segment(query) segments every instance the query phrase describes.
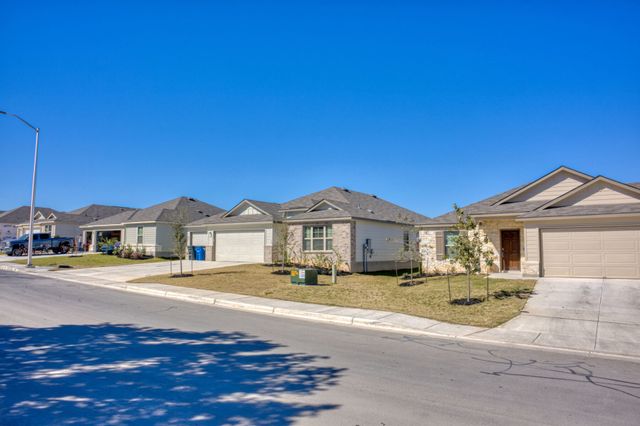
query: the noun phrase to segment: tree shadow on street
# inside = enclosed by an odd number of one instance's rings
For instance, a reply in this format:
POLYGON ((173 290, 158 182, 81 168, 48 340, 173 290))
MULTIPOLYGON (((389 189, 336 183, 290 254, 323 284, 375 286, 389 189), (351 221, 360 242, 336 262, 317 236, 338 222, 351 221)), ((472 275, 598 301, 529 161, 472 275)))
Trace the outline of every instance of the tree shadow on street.
POLYGON ((0 424, 187 424, 279 425, 291 423, 301 417, 318 415, 323 411, 338 408, 333 404, 307 404, 299 402, 301 398, 337 385, 343 369, 314 365, 327 358, 297 353, 285 353, 280 345, 238 332, 188 332, 171 329, 144 328, 123 324, 101 324, 97 325, 64 325, 48 328, 27 328, 15 326, 0 326, 0 424))

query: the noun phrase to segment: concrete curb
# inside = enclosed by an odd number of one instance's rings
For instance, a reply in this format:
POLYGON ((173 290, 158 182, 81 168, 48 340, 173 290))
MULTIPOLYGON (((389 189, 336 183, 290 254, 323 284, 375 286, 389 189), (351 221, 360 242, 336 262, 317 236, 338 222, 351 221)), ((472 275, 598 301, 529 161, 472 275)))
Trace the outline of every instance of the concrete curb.
MULTIPOLYGON (((176 300, 256 313, 286 317, 314 322, 319 322, 374 330, 464 341, 530 349, 568 353, 597 357, 619 359, 640 362, 640 357, 631 355, 557 347, 505 341, 483 338, 474 335, 489 329, 477 327, 472 333, 463 334, 429 331, 429 328, 445 323, 436 323, 425 329, 415 328, 377 319, 365 318, 355 316, 316 312, 262 305, 200 294, 187 294, 163 289, 143 287, 144 284, 131 285, 126 283, 110 282, 106 283, 92 282, 53 273, 45 277, 81 284, 151 296, 160 297, 176 300)), ((46 269, 40 269, 28 270, 24 267, 4 264, 0 264, 0 270, 36 275, 50 271, 46 269)), ((422 320, 426 319, 406 315, 407 317, 422 320)), ((172 287, 164 284, 154 284, 157 286, 172 287)), ((396 313, 388 312, 389 316, 396 313)), ((327 306, 329 310, 335 307, 327 306)), ((459 326, 463 328, 472 326, 459 326)))

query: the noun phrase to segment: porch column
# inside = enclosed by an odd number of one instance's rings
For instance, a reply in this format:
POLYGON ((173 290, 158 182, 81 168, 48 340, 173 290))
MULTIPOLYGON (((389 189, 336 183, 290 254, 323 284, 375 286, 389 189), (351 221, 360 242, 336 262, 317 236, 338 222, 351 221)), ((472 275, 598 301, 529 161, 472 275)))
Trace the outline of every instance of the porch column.
POLYGON ((92 244, 90 250, 91 251, 96 252, 98 251, 97 238, 97 231, 92 231, 92 244))

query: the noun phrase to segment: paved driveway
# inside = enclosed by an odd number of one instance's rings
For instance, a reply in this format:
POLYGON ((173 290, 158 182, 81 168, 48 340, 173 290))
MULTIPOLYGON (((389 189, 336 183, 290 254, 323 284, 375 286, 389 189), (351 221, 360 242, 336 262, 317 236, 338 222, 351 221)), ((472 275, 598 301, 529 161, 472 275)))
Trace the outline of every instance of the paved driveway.
MULTIPOLYGON (((166 274, 170 273, 172 267, 175 274, 178 270, 179 266, 177 261, 170 262, 159 262, 118 266, 65 270, 56 271, 56 274, 74 277, 89 277, 111 281, 122 282, 126 282, 130 280, 147 276, 166 274)), ((236 262, 194 261, 183 261, 183 272, 187 273, 191 272, 192 262, 194 271, 237 265, 242 263, 236 262)))
POLYGON ((497 328, 480 333, 483 337, 516 342, 577 349, 640 356, 640 280, 541 278, 535 288, 536 294, 528 301, 522 314, 516 318, 497 328))

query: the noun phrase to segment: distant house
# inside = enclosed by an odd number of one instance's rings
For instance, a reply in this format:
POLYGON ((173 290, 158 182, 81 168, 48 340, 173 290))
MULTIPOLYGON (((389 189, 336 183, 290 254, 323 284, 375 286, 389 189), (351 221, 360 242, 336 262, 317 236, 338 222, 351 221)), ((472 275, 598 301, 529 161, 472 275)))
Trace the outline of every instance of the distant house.
MULTIPOLYGON (((9 239, 13 239, 19 236, 18 231, 18 226, 26 222, 28 223, 30 215, 30 206, 22 206, 4 212, 0 214, 0 242, 9 239)), ((47 215, 55 210, 45 207, 37 207, 34 211, 40 211, 47 215)))
MULTIPOLYGON (((204 247, 207 260, 243 261, 247 262, 268 263, 277 261, 280 256, 276 249, 285 231, 289 235, 288 242, 290 256, 298 263, 313 262, 318 259, 329 257, 340 260, 340 269, 352 271, 374 271, 394 269, 397 260, 402 260, 402 251, 411 244, 417 244, 417 232, 413 225, 429 219, 424 216, 372 195, 337 187, 329 188, 303 196, 282 204, 245 199, 227 212, 194 222, 189 225, 191 245, 204 247)), ((401 267, 407 266, 405 262, 400 262, 401 267)))
MULTIPOLYGON (((82 239, 82 233, 80 226, 111 216, 118 213, 131 210, 132 208, 92 204, 69 212, 64 212, 51 209, 37 209, 34 218, 34 232, 47 232, 57 236, 73 238, 78 242, 82 239)), ((17 226, 17 236, 22 235, 29 232, 28 212, 27 215, 27 220, 17 226)))
POLYGON ((98 251, 98 242, 111 238, 129 245, 133 248, 144 249, 147 254, 161 257, 174 255, 174 244, 171 233, 171 224, 177 220, 180 214, 184 213, 188 222, 192 222, 218 214, 225 211, 218 207, 189 197, 179 197, 147 208, 125 211, 81 226, 85 243, 90 251, 98 251))

